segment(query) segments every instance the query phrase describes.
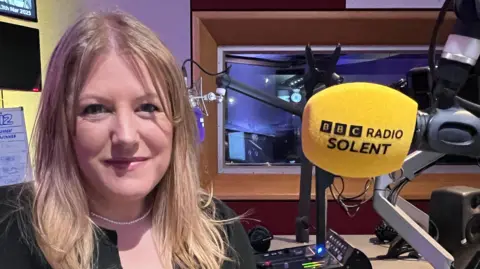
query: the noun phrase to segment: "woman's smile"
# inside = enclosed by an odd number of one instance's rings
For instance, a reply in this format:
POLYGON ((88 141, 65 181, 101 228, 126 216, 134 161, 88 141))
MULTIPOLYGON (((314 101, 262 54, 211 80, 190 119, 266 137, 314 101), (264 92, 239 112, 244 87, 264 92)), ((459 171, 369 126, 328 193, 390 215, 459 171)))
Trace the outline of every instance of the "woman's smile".
POLYGON ((132 171, 139 168, 144 166, 144 164, 151 158, 145 157, 131 157, 129 158, 114 158, 105 160, 104 163, 108 166, 116 170, 128 171, 132 171))

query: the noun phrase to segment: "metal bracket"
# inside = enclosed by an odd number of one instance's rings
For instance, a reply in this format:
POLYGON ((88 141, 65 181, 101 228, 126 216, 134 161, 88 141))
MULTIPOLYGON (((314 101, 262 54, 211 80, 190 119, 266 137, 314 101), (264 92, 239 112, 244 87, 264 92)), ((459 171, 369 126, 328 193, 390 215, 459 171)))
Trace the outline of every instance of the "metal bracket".
MULTIPOLYGON (((388 186, 399 182, 402 180, 393 180, 389 173, 375 178, 375 187, 373 199, 373 206, 375 210, 389 225, 393 227, 402 238, 407 242, 428 262, 436 269, 451 269, 455 258, 428 234, 429 220, 428 215, 423 212, 407 201, 398 197, 396 205, 387 199, 389 193, 388 186)), ((445 155, 440 153, 419 151, 415 151, 407 156, 403 166, 403 179, 413 180, 415 176, 434 164, 438 160, 445 155)))

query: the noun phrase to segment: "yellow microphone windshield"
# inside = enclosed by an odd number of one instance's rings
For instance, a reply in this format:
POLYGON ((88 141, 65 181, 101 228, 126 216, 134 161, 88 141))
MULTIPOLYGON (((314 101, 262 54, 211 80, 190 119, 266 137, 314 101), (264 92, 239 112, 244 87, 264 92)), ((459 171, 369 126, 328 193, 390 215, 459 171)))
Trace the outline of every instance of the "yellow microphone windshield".
POLYGON ((414 133, 418 106, 414 100, 400 92, 386 86, 370 83, 344 83, 323 90, 314 95, 308 102, 303 113, 302 126, 302 146, 305 156, 315 165, 333 174, 348 177, 373 177, 392 172, 401 168, 410 148, 414 133))

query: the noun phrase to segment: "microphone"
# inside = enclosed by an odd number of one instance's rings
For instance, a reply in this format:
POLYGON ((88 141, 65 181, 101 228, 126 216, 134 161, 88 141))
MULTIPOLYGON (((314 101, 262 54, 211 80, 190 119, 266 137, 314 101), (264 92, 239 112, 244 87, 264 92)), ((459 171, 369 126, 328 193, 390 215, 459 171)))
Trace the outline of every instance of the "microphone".
POLYGON ((189 102, 192 108, 197 120, 197 124, 200 143, 204 141, 205 136, 204 115, 208 117, 208 112, 206 107, 205 102, 213 102, 222 103, 226 93, 226 88, 217 88, 215 92, 210 92, 204 95, 202 87, 202 76, 194 83, 190 87, 188 84, 188 76, 186 67, 186 63, 190 62, 195 65, 201 70, 205 73, 211 76, 217 76, 224 73, 228 73, 229 67, 224 71, 215 74, 207 71, 202 67, 198 63, 192 59, 187 59, 182 63, 181 69, 185 83, 188 93, 189 102))
POLYGON ((418 150, 478 158, 480 154, 480 119, 472 113, 457 105, 447 109, 434 109, 428 112, 418 111, 418 104, 412 99, 399 91, 382 85, 371 83, 346 83, 327 88, 319 92, 310 98, 306 105, 303 113, 302 128, 302 149, 307 159, 317 166, 333 174, 354 178, 373 177, 399 170, 412 147, 418 150))
POLYGON ((227 91, 223 88, 217 88, 215 93, 211 92, 203 95, 202 84, 202 78, 198 79, 192 86, 192 87, 188 89, 188 94, 189 102, 192 108, 194 113, 197 120, 197 124, 199 137, 199 142, 201 143, 205 140, 205 135, 204 116, 208 116, 208 112, 206 107, 205 102, 215 102, 220 103, 222 102, 227 91))
POLYGON ((199 139, 200 143, 204 141, 205 136, 205 132, 204 119, 202 110, 198 107, 194 107, 193 110, 197 120, 197 124, 198 130, 199 139))
POLYGON ((409 151, 414 136, 417 118, 417 104, 413 99, 394 89, 379 84, 355 82, 336 85, 325 89, 315 94, 309 99, 303 112, 302 127, 302 149, 307 159, 317 166, 333 174, 354 178, 379 176, 400 169, 409 151))

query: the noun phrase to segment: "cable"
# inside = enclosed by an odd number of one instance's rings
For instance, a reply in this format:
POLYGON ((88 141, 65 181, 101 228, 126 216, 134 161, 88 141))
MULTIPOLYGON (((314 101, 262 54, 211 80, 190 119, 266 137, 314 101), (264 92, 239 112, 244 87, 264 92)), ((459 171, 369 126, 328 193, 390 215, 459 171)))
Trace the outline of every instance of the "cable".
POLYGON ((404 168, 400 169, 401 174, 396 177, 392 173, 389 175, 391 179, 397 179, 401 181, 395 185, 391 190, 390 188, 390 192, 387 198, 392 204, 395 204, 400 193, 407 183, 411 182, 410 181, 407 177, 404 177, 404 173, 403 169, 404 168))
POLYGON ((372 186, 373 178, 369 178, 365 183, 364 190, 359 194, 355 196, 351 197, 347 197, 343 196, 344 188, 345 190, 345 185, 344 178, 340 176, 337 177, 342 181, 342 186, 340 192, 337 188, 335 184, 331 184, 329 187, 330 192, 335 201, 342 207, 347 215, 351 218, 355 217, 359 210, 361 206, 371 200, 372 196, 367 199, 367 193, 371 186, 372 186), (344 202, 352 202, 358 199, 363 196, 363 198, 360 202, 352 205, 351 204, 347 204, 344 202), (355 210, 352 214, 351 210, 355 210), (335 189, 336 195, 334 192, 335 189))
MULTIPOLYGON (((198 63, 195 60, 191 59, 186 59, 183 63, 181 68, 183 76, 184 76, 185 80, 187 80, 188 74, 187 75, 186 64, 189 62, 193 63, 195 65, 204 73, 211 76, 217 76, 223 74, 228 74, 229 71, 231 67, 231 65, 226 67, 226 69, 222 71, 217 73, 213 73, 206 70, 198 63)), ((191 84, 189 87, 187 83, 187 89, 192 89, 193 86, 191 84)))
POLYGON ((395 205, 400 194, 403 189, 407 184, 409 181, 408 179, 404 179, 401 183, 397 185, 397 189, 396 187, 394 191, 394 196, 392 197, 392 201, 395 205))
POLYGON ((428 54, 428 59, 430 71, 431 81, 433 82, 435 77, 436 69, 435 58, 436 46, 438 35, 439 30, 444 21, 446 14, 448 8, 451 3, 452 0, 445 0, 445 1, 440 11, 435 24, 434 27, 433 33, 431 37, 428 54))
POLYGON ((478 117, 480 117, 480 105, 477 104, 456 96, 455 98, 459 105, 466 110, 470 112, 474 115, 478 117))
MULTIPOLYGON (((396 238, 397 238, 398 234, 389 224, 382 220, 380 224, 375 228, 375 234, 381 244, 390 243, 396 238)), ((408 177, 404 177, 404 173, 403 169, 404 168, 400 169, 401 175, 396 176, 392 172, 389 176, 393 179, 397 179, 401 181, 392 188, 388 187, 390 192, 387 198, 387 200, 394 205, 396 204, 398 198, 400 193, 409 181, 408 177)))

